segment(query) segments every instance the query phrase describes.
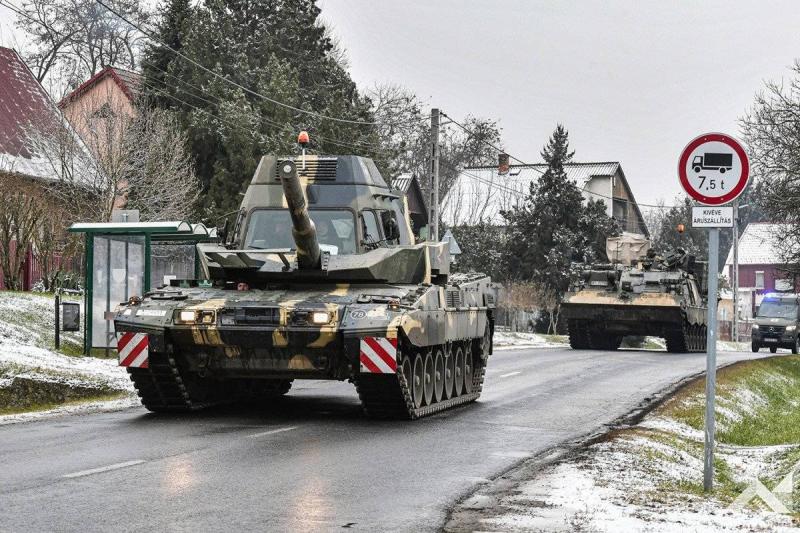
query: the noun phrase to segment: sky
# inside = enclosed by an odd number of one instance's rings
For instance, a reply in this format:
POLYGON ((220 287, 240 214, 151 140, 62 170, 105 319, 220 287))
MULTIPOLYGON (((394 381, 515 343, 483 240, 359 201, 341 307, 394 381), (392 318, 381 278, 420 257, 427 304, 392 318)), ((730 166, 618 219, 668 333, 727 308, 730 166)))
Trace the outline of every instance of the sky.
MULTIPOLYGON (((437 0, 319 0, 323 17, 333 28, 349 55, 351 74, 362 89, 382 83, 398 83, 415 92, 428 105, 438 107, 458 120, 468 114, 497 119, 503 129, 503 143, 508 152, 525 162, 540 162, 539 152, 558 122, 568 128, 576 161, 620 161, 637 200, 641 203, 669 202, 682 193, 677 176, 677 159, 684 146, 699 134, 715 131, 739 135, 738 122, 766 81, 791 77, 790 67, 800 55, 800 1, 633 1, 437 0)), ((0 45, 15 46, 22 38, 14 32, 11 12, 0 6, 0 45)))
POLYGON ((322 13, 348 51, 352 75, 361 88, 388 82, 403 84, 427 102, 457 119, 467 114, 498 119, 503 130, 503 145, 513 155, 526 162, 540 162, 539 152, 558 122, 567 126, 576 161, 619 161, 639 203, 669 202, 682 191, 677 176, 677 160, 686 143, 702 133, 718 131, 738 136, 738 121, 766 81, 790 77, 794 58, 800 58, 800 1, 600 1, 435 0, 321 0, 322 13))

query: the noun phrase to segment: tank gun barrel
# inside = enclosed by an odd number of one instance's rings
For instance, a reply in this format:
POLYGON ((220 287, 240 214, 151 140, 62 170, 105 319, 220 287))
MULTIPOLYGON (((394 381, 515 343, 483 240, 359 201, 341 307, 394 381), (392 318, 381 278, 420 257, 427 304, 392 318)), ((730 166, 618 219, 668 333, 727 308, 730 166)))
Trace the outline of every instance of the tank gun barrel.
POLYGON ((286 161, 280 164, 280 175, 283 189, 293 226, 292 235, 296 245, 298 268, 303 269, 312 269, 319 268, 321 263, 321 254, 315 226, 309 215, 308 209, 296 168, 295 162, 286 161))

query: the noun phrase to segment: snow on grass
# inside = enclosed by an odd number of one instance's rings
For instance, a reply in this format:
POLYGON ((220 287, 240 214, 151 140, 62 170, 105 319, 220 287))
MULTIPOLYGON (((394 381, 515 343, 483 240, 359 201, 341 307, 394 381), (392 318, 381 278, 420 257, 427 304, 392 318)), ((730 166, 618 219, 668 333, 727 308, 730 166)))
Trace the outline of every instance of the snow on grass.
MULTIPOLYGON (((720 404, 716 414, 719 428, 715 459, 715 491, 708 495, 703 490, 703 379, 686 387, 634 427, 612 431, 605 440, 583 449, 575 456, 563 462, 548 466, 536 476, 500 496, 495 513, 484 518, 481 529, 511 531, 649 531, 657 532, 688 531, 800 531, 795 522, 800 516, 775 513, 758 500, 743 509, 729 508, 731 502, 757 478, 771 489, 800 461, 800 432, 793 407, 800 392, 800 357, 778 357, 744 363, 723 369, 718 374, 720 404)), ((800 495, 794 495, 795 506, 800 503, 800 495)))
MULTIPOLYGON (((0 291, 0 340, 7 339, 23 344, 48 349, 54 348, 55 333, 54 328, 54 299, 52 294, 14 292, 10 291, 0 291)), ((78 354, 82 349, 82 332, 61 332, 61 338, 62 350, 70 354, 78 354)), ((65 299, 65 301, 74 301, 81 304, 81 313, 83 313, 82 304, 79 300, 71 300, 65 299)))
POLYGON ((559 335, 544 335, 535 333, 521 332, 514 332, 497 330, 494 334, 493 345, 495 349, 508 349, 534 347, 563 347, 569 345, 568 337, 559 335))
MULTIPOLYGON (((53 296, 30 293, 0 292, 0 412, 16 412, 0 416, 0 425, 64 413, 123 408, 137 404, 134 390, 125 370, 117 365, 116 359, 71 356, 53 350, 53 296), (66 397, 69 405, 54 406, 66 397), (45 406, 46 410, 39 412, 24 412, 36 410, 37 406, 45 406), (107 401, 77 401, 101 398, 107 401)), ((65 334, 64 342, 68 352, 74 351, 81 346, 81 334, 65 334)))

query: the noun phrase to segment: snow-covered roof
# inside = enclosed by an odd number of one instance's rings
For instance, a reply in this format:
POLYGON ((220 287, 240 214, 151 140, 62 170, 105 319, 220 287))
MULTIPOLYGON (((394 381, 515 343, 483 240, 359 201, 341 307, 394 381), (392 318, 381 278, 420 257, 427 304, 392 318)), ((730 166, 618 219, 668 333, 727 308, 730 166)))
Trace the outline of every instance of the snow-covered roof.
POLYGON ((157 221, 155 222, 115 222, 93 223, 75 223, 69 229, 70 232, 79 233, 106 233, 110 234, 115 233, 144 233, 167 234, 186 234, 197 235, 205 237, 216 237, 216 228, 208 228, 203 224, 193 224, 183 221, 157 221))
POLYGON ((60 113, 45 91, 16 52, 9 48, 0 47, 0 171, 12 172, 32 177, 50 179, 54 178, 54 169, 48 161, 37 156, 31 146, 29 135, 31 131, 41 125, 49 126, 62 120, 60 113))
POLYGON ((401 174, 392 180, 392 187, 403 192, 408 193, 410 187, 414 177, 410 174, 401 174))
MULTIPOLYGON (((547 164, 511 165, 507 174, 500 174, 497 166, 469 167, 461 171, 456 181, 447 194, 443 203, 443 218, 449 225, 458 225, 466 223, 470 220, 483 220, 502 225, 503 221, 500 211, 511 209, 525 198, 532 182, 537 182, 547 169, 547 164)), ((587 162, 585 163, 569 163, 563 166, 568 178, 584 189, 592 178, 600 176, 622 176, 620 162, 587 162)), ((597 196, 587 189, 583 196, 597 196)))
MULTIPOLYGON (((498 166, 474 167, 467 168, 463 171, 475 174, 483 178, 503 177, 506 184, 517 182, 521 182, 528 186, 531 181, 537 180, 548 169, 547 164, 510 165, 508 173, 503 176, 499 175, 498 166)), ((620 170, 620 162, 591 162, 579 163, 564 164, 564 169, 568 179, 572 180, 582 187, 594 176, 613 176, 620 170)))
MULTIPOLYGON (((782 264, 778 248, 779 238, 787 224, 759 223, 749 223, 739 238, 738 253, 738 260, 740 265, 759 265, 782 264)), ((733 249, 731 249, 726 260, 726 265, 733 265, 733 249)))

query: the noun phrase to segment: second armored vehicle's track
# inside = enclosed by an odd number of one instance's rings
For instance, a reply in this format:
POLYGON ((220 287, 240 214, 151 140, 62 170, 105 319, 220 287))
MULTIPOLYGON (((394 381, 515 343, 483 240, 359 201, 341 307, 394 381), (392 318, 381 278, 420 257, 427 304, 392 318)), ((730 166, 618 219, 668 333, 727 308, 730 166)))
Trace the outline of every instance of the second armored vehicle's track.
MULTIPOLYGON (((624 337, 621 335, 592 330, 588 321, 572 319, 568 323, 568 329, 570 345, 573 349, 589 349, 609 351, 618 350, 624 337)), ((687 353, 704 352, 706 349, 707 329, 705 325, 693 324, 683 321, 679 326, 665 334, 667 352, 673 353, 687 353)))

